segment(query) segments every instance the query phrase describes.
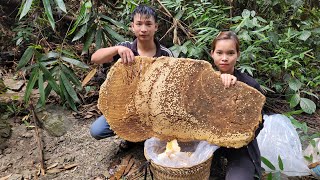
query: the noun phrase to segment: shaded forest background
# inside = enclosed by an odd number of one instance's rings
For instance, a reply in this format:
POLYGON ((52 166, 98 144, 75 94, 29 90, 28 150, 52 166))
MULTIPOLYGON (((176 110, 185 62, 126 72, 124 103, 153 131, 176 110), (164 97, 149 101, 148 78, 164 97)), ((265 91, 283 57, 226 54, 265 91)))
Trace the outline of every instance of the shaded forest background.
MULTIPOLYGON (((22 112, 31 99, 37 103, 37 107, 43 107, 48 103, 58 103, 79 112, 83 105, 97 101, 99 86, 104 79, 106 71, 110 65, 101 67, 90 62, 90 56, 97 49, 114 45, 119 42, 135 38, 129 28, 131 11, 140 3, 149 5, 155 8, 160 17, 159 28, 157 36, 161 43, 171 49, 177 57, 185 57, 211 61, 209 54, 211 41, 221 30, 230 29, 237 33, 241 41, 241 59, 237 67, 255 78, 265 91, 267 98, 266 108, 271 112, 282 113, 306 122, 308 126, 319 130, 320 123, 319 114, 320 70, 320 2, 316 0, 263 0, 235 1, 219 0, 214 2, 207 0, 190 0, 186 1, 178 0, 115 0, 111 1, 103 0, 22 0, 0 1, 0 52, 1 75, 10 72, 15 73, 19 79, 26 79, 26 90, 23 103, 17 108, 12 108, 13 105, 0 103, 2 112, 10 112, 15 115, 22 112), (35 88, 40 95, 32 99, 32 92, 35 88)), ((1 88, 2 94, 7 89, 2 82, 1 88)), ((300 127, 307 125, 298 123, 300 127)))

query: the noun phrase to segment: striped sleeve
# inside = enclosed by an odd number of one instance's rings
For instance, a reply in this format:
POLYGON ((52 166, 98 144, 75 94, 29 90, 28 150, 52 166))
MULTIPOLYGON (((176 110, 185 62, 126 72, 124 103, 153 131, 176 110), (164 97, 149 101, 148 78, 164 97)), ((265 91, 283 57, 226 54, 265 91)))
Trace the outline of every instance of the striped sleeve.
POLYGON ((160 44, 161 51, 161 55, 165 56, 174 57, 174 56, 171 50, 161 45, 160 44))

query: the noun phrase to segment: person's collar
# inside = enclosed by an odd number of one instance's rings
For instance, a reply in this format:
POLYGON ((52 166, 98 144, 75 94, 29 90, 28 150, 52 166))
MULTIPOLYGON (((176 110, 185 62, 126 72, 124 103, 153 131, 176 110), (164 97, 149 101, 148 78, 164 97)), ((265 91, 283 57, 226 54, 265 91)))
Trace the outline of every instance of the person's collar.
MULTIPOLYGON (((160 44, 158 40, 154 39, 154 40, 156 47, 156 55, 155 53, 154 57, 160 57, 161 55, 161 49, 160 44)), ((137 40, 136 38, 133 42, 132 52, 133 51, 135 51, 138 55, 139 53, 138 54, 137 44, 137 40)))

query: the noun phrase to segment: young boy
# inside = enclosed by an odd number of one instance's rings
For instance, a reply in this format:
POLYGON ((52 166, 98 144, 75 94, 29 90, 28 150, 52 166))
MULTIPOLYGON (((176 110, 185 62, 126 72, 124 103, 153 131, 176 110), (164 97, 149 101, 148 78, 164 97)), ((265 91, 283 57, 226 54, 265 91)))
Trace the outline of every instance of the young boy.
MULTIPOLYGON (((99 64, 108 63, 114 60, 121 58, 123 64, 130 64, 134 62, 134 56, 160 57, 161 56, 173 56, 172 52, 168 49, 160 44, 154 37, 155 34, 158 28, 157 20, 157 16, 154 10, 150 7, 143 5, 139 5, 133 12, 131 16, 131 29, 136 37, 136 39, 132 42, 126 41, 119 44, 115 46, 106 48, 102 48, 96 51, 91 57, 91 61, 99 64)), ((115 135, 111 129, 104 116, 100 116, 91 126, 90 130, 91 136, 98 140, 105 138, 110 137, 115 135)))

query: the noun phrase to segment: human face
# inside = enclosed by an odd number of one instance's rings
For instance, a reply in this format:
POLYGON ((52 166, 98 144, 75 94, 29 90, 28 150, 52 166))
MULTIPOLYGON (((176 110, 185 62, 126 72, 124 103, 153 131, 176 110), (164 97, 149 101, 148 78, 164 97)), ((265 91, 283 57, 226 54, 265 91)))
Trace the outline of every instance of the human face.
POLYGON ((133 31, 138 40, 143 41, 153 41, 154 39, 155 32, 156 32, 158 28, 158 24, 155 21, 154 17, 150 16, 150 17, 145 16, 147 15, 136 14, 133 19, 133 21, 131 24, 132 31, 133 31))
POLYGON ((219 40, 216 42, 215 49, 211 51, 211 56, 214 60, 214 63, 218 68, 221 73, 233 74, 235 65, 237 60, 240 55, 240 52, 237 52, 236 47, 235 41, 232 39, 221 39, 223 40, 219 40))

